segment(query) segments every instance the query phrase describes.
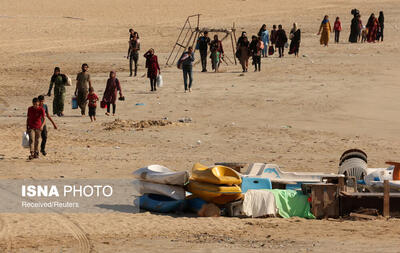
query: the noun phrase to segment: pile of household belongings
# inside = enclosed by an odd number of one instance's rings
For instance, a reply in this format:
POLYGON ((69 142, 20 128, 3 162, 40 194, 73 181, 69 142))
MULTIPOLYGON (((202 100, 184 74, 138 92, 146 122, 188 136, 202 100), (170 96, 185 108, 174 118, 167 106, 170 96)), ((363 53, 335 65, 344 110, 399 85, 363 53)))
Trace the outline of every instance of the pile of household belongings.
POLYGON ((140 180, 140 188, 139 192, 143 194, 140 198, 140 208, 161 213, 184 211, 196 212, 200 216, 217 216, 224 215, 229 216, 252 217, 280 216, 286 218, 294 216, 308 218, 315 218, 310 211, 310 205, 308 196, 303 194, 301 191, 272 189, 270 178, 251 177, 241 174, 229 167, 218 165, 210 167, 198 163, 193 166, 190 178, 188 171, 174 172, 160 165, 152 165, 138 170, 134 172, 135 177, 140 180))
POLYGON ((134 185, 141 196, 135 204, 139 204, 141 208, 151 211, 163 213, 174 212, 178 210, 183 210, 185 203, 185 192, 184 185, 189 181, 189 173, 186 171, 180 171, 178 172, 172 171, 165 167, 160 165, 152 165, 136 170, 133 174, 138 181, 134 181, 134 185))

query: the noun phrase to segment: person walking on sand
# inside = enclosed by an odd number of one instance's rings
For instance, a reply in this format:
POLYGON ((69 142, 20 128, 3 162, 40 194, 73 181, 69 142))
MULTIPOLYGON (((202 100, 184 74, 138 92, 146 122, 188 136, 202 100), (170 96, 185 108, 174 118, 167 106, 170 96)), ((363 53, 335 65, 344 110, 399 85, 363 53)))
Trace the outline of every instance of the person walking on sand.
POLYGON ((240 38, 238 39, 237 46, 237 50, 236 55, 239 60, 242 67, 242 71, 245 72, 249 71, 248 70, 248 61, 250 53, 249 50, 249 46, 250 42, 249 42, 245 31, 243 31, 240 38))
POLYGON ((144 55, 144 56, 146 59, 147 77, 150 79, 151 91, 156 91, 156 83, 157 77, 160 73, 161 75, 160 67, 158 61, 158 59, 153 48, 150 48, 144 55))
POLYGON ((383 11, 380 11, 378 19, 379 24, 377 36, 376 40, 379 42, 380 41, 384 42, 383 41, 384 35, 384 16, 383 11))
POLYGON ((66 86, 68 81, 67 77, 63 74, 61 74, 60 69, 59 67, 55 67, 54 72, 51 78, 50 85, 47 95, 50 97, 54 85, 54 89, 53 110, 53 115, 62 116, 64 116, 63 111, 64 111, 65 91, 66 91, 65 86, 66 86))
POLYGON ((289 54, 294 54, 297 59, 298 57, 300 44, 301 38, 301 31, 298 27, 297 23, 293 23, 293 27, 290 32, 290 36, 289 37, 291 41, 290 45, 289 54))
POLYGON ((90 75, 88 72, 88 68, 89 68, 88 64, 84 63, 81 68, 82 70, 83 71, 77 74, 76 83, 75 96, 77 96, 78 107, 79 106, 81 110, 81 115, 84 116, 86 111, 86 107, 87 103, 86 98, 87 100, 88 90, 91 86, 92 87, 90 75))
POLYGON ((266 24, 263 24, 259 31, 258 35, 261 39, 264 45, 264 47, 262 51, 262 57, 268 57, 268 53, 269 39, 269 32, 268 32, 266 24))
POLYGON ((261 56, 264 44, 263 43, 261 40, 261 38, 254 35, 252 36, 252 40, 249 47, 252 57, 253 62, 252 62, 255 67, 255 68, 254 72, 259 71, 260 71, 261 65, 261 56))
POLYGON ((134 33, 134 34, 131 40, 130 40, 128 52, 127 59, 129 59, 130 77, 132 76, 133 72, 133 62, 134 64, 134 76, 137 76, 137 65, 139 57, 140 43, 136 33, 134 33))
POLYGON ((325 15, 324 18, 321 23, 318 34, 316 35, 321 35, 320 38, 320 44, 326 46, 328 46, 331 30, 331 26, 330 24, 328 15, 325 15))
MULTIPOLYGON (((99 99, 97 95, 96 93, 95 95, 94 88, 92 87, 89 88, 89 93, 87 97, 88 105, 89 116, 91 120, 91 122, 96 121, 96 114, 97 102, 99 99)), ((107 108, 108 110, 108 107, 107 108)))
POLYGON ((202 72, 207 72, 207 54, 208 47, 210 44, 210 39, 208 36, 208 31, 203 32, 203 36, 200 36, 197 42, 197 46, 200 52, 201 61, 202 67, 202 72))
MULTIPOLYGON (((40 151, 45 157, 47 153, 46 150, 47 137, 48 137, 47 125, 45 123, 41 132, 41 140, 42 138, 41 144, 40 151)), ((49 119, 55 129, 57 129, 57 127, 55 123, 49 113, 47 104, 43 103, 45 102, 45 98, 43 95, 39 95, 41 96, 38 96, 39 106, 44 109, 46 117, 49 119)), ((44 118, 42 118, 42 123, 44 120, 44 118)))
POLYGON ((278 27, 277 34, 276 47, 278 48, 279 54, 279 58, 285 57, 284 56, 284 49, 285 45, 287 42, 288 41, 286 33, 284 29, 283 29, 281 24, 279 24, 278 27))
POLYGON ((370 44, 372 42, 374 43, 376 42, 377 32, 378 32, 379 22, 377 18, 375 16, 373 12, 370 16, 370 17, 368 20, 366 27, 368 29, 367 40, 370 44))
POLYGON ((185 94, 189 89, 189 92, 193 91, 191 89, 193 81, 193 72, 192 74, 193 63, 195 59, 194 57, 193 48, 190 46, 187 51, 182 54, 178 61, 178 67, 182 69, 183 73, 184 85, 185 94), (188 80, 189 78, 189 82, 188 84, 188 80))
POLYGON ((116 108, 117 92, 119 92, 121 98, 122 96, 123 98, 121 86, 119 81, 116 77, 116 73, 115 71, 111 71, 108 79, 107 82, 106 88, 104 92, 102 101, 104 101, 107 105, 107 110, 106 115, 109 116, 110 114, 110 108, 112 104, 113 110, 113 116, 114 116, 116 112, 116 108))
POLYGON ((210 44, 210 50, 211 54, 210 56, 212 63, 212 69, 216 72, 218 72, 221 61, 224 55, 224 51, 223 49, 222 42, 218 39, 218 35, 214 35, 214 39, 210 44))
POLYGON ((137 39, 138 40, 139 40, 139 36, 138 32, 134 31, 134 29, 130 28, 129 31, 129 41, 132 40, 135 35, 136 35, 137 39))
POLYGON ((29 136, 30 154, 29 159, 31 160, 32 159, 39 158, 39 141, 41 134, 41 132, 46 122, 45 116, 45 112, 43 108, 39 106, 39 103, 38 98, 34 97, 32 101, 32 106, 28 108, 27 118, 26 125, 26 132, 27 132, 29 136))
POLYGON ((342 29, 341 22, 339 17, 336 17, 336 19, 334 25, 335 41, 335 43, 339 43, 340 33, 342 29))
POLYGON ((359 29, 358 38, 358 42, 362 41, 360 42, 362 42, 363 36, 362 37, 363 30, 367 29, 366 28, 365 25, 363 25, 361 17, 361 15, 359 15, 357 16, 358 20, 359 29))
POLYGON ((358 11, 352 10, 352 12, 354 15, 353 20, 352 18, 351 23, 350 30, 351 30, 349 38, 349 42, 352 43, 357 43, 359 39, 359 36, 361 32, 361 28, 360 27, 361 23, 361 19, 360 15, 358 11))
POLYGON ((270 34, 270 41, 272 46, 273 46, 275 51, 276 51, 276 47, 275 49, 277 38, 277 29, 276 31, 277 26, 274 24, 270 34))

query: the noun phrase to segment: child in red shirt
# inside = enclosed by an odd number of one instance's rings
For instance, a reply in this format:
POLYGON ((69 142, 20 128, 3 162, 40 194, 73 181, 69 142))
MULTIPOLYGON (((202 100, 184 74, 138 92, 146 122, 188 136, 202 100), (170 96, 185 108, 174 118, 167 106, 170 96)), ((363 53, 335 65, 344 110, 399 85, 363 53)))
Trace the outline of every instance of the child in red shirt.
POLYGON ((97 101, 99 100, 98 96, 94 93, 94 88, 92 87, 89 88, 89 93, 87 97, 89 111, 89 115, 92 122, 95 121, 96 121, 96 113, 97 101))
POLYGON ((341 30, 342 30, 340 18, 338 17, 337 16, 334 24, 335 39, 335 43, 339 43, 339 39, 341 30))
POLYGON ((39 144, 39 139, 41 135, 41 131, 42 131, 46 121, 45 114, 45 112, 43 108, 39 106, 39 103, 38 98, 34 98, 32 102, 33 106, 29 107, 28 110, 26 126, 27 132, 29 135, 30 153, 29 160, 40 157, 39 156, 39 152, 38 148, 39 144))

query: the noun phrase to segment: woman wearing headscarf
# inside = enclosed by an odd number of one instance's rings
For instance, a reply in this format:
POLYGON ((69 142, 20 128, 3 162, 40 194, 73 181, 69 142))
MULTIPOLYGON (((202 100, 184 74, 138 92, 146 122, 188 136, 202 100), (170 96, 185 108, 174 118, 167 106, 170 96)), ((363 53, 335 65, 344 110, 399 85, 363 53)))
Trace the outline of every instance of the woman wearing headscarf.
POLYGON ((360 26, 360 19, 358 17, 360 16, 357 16, 353 18, 351 22, 351 30, 349 38, 349 42, 352 43, 357 43, 358 41, 359 36, 361 31, 360 26))
POLYGON ((59 67, 55 67, 54 72, 51 78, 49 90, 47 95, 50 96, 54 85, 54 89, 53 110, 53 114, 59 116, 64 116, 63 112, 64 110, 65 91, 66 91, 65 87, 67 84, 67 77, 63 74, 61 74, 60 69, 59 67))
POLYGON ((285 45, 287 42, 287 36, 285 30, 284 31, 281 24, 278 25, 276 44, 277 49, 278 47, 279 54, 279 58, 283 57, 284 55, 284 49, 285 45))
POLYGON ((380 11, 378 19, 379 24, 377 36, 376 40, 379 42, 379 40, 383 41, 383 36, 384 38, 383 34, 384 28, 384 16, 383 11, 380 11))
POLYGON ((258 34, 258 37, 260 37, 262 42, 263 42, 264 46, 263 50, 262 51, 262 57, 267 57, 268 55, 269 36, 269 32, 268 32, 266 24, 263 24, 258 34))
POLYGON ((119 90, 120 97, 123 97, 120 83, 118 79, 116 77, 116 73, 115 71, 111 71, 108 79, 107 82, 106 88, 104 92, 102 101, 104 101, 107 105, 107 110, 106 115, 109 116, 110 114, 110 108, 112 104, 113 110, 113 116, 115 115, 116 109, 116 105, 117 93, 119 90))
POLYGON ((241 36, 238 40, 237 45, 237 51, 236 55, 239 59, 240 62, 242 66, 243 72, 247 72, 248 70, 249 49, 249 42, 245 32, 243 31, 241 36))
POLYGON ((289 54, 294 54, 296 57, 297 58, 298 56, 300 44, 301 38, 301 33, 300 28, 299 30, 296 22, 295 24, 294 22, 293 27, 290 32, 290 40, 291 38, 290 49, 289 54))
POLYGON ((144 55, 144 56, 146 59, 146 68, 148 69, 147 72, 147 77, 150 79, 151 91, 156 91, 156 81, 157 77, 160 73, 160 68, 158 63, 158 59, 156 55, 154 53, 154 49, 150 48, 144 55))
POLYGON ((216 72, 218 72, 219 66, 221 62, 221 60, 224 54, 223 45, 222 47, 222 42, 218 39, 218 35, 214 35, 214 41, 213 39, 210 43, 210 50, 211 54, 210 56, 212 63, 212 69, 216 72))
POLYGON ((320 40, 320 44, 326 46, 328 46, 331 30, 331 26, 330 24, 328 15, 325 15, 323 20, 321 23, 320 28, 318 34, 319 35, 321 35, 320 40))
POLYGON ((253 65, 255 66, 255 70, 253 71, 261 71, 261 60, 262 50, 264 49, 264 45, 260 37, 253 35, 252 38, 249 48, 252 55, 253 65))
POLYGON ((377 35, 379 25, 379 21, 378 20, 375 16, 373 12, 368 20, 366 27, 368 29, 367 40, 370 44, 372 42, 376 43, 375 42, 377 35))

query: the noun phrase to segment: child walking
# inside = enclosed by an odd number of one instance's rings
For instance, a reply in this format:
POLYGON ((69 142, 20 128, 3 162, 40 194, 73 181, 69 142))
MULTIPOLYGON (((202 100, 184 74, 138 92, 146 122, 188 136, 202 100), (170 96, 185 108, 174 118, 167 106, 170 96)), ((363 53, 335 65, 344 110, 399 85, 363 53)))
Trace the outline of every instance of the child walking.
POLYGON ((88 104, 89 114, 91 121, 91 122, 96 121, 96 112, 97 102, 99 99, 97 95, 95 94, 93 86, 89 88, 89 93, 87 97, 88 104))
POLYGON ((28 108, 26 127, 27 132, 29 135, 30 153, 29 160, 37 158, 39 158, 39 138, 40 140, 41 132, 46 122, 45 114, 45 110, 41 107, 39 106, 39 102, 38 98, 35 97, 32 101, 32 106, 28 108))
POLYGON ((342 29, 341 22, 339 17, 336 17, 336 19, 334 25, 335 39, 335 43, 339 43, 340 33, 342 29))

